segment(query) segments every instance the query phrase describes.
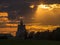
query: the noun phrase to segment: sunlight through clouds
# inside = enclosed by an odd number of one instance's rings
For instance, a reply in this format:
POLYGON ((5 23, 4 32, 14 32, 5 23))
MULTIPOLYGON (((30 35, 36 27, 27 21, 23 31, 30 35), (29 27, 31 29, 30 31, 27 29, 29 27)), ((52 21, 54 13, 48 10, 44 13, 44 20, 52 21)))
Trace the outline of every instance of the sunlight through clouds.
POLYGON ((56 25, 60 24, 59 22, 60 10, 60 4, 42 4, 38 5, 35 13, 34 16, 36 22, 41 22, 39 23, 46 24, 46 23, 49 24, 58 24, 56 25), (47 23, 47 22, 48 22, 49 23, 47 23))

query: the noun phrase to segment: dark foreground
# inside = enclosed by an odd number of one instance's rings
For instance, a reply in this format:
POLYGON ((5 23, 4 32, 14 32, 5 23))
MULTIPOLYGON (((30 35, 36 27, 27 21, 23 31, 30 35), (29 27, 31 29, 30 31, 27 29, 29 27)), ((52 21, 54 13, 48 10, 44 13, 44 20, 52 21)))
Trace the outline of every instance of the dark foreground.
POLYGON ((42 40, 22 40, 12 39, 8 39, 6 40, 0 40, 0 45, 60 45, 60 41, 54 41, 42 40))

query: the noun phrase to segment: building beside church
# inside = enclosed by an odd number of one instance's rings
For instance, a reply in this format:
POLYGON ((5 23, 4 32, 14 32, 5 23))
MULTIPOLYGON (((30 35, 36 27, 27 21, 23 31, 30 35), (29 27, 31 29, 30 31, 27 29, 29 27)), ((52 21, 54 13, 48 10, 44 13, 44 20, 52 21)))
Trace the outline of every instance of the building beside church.
POLYGON ((18 26, 18 29, 16 33, 16 38, 23 39, 25 39, 27 35, 27 33, 24 23, 23 25, 23 20, 21 18, 20 23, 18 26))

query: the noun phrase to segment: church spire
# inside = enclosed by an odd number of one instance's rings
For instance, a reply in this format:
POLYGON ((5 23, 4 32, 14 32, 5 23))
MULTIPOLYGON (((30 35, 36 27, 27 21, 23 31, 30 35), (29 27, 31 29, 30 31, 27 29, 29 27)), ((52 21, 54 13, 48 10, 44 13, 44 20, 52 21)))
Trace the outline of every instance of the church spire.
POLYGON ((23 20, 21 18, 20 23, 20 25, 23 25, 23 20))
POLYGON ((23 17, 20 17, 20 25, 23 25, 23 17))
POLYGON ((16 33, 16 37, 20 39, 25 39, 26 35, 26 29, 24 24, 23 23, 23 17, 20 17, 20 22, 18 26, 18 29, 16 33))

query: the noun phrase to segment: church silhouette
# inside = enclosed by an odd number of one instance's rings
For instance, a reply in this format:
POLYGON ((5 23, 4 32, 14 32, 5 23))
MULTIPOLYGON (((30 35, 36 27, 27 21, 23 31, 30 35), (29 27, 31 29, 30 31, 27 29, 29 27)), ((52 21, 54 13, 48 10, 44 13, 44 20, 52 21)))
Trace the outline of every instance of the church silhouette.
POLYGON ((23 21, 24 20, 20 19, 20 23, 19 23, 17 32, 16 33, 16 37, 19 39, 25 39, 27 35, 27 33, 24 23, 23 25, 23 21))

